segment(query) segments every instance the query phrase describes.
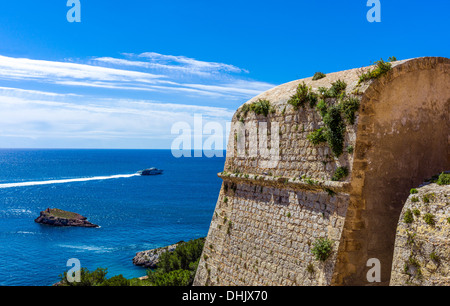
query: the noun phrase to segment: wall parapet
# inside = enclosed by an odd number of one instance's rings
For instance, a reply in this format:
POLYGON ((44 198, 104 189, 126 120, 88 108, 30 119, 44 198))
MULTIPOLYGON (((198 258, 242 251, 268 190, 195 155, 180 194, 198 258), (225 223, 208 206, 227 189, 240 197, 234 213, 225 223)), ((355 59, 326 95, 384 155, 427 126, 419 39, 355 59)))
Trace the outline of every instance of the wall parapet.
POLYGON ((324 191, 331 194, 340 192, 349 193, 351 184, 348 182, 343 182, 331 181, 306 177, 301 178, 292 177, 274 176, 243 173, 233 173, 221 172, 216 175, 225 181, 260 185, 265 186, 275 186, 281 188, 286 188, 296 190, 324 191))

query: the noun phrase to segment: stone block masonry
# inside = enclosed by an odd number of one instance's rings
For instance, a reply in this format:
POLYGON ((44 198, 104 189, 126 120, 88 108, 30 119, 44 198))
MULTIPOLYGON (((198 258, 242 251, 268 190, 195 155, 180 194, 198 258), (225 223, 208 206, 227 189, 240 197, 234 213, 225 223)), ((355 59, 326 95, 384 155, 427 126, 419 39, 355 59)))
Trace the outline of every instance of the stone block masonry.
POLYGON ((315 262, 310 250, 313 242, 319 238, 329 237, 338 244, 343 223, 348 200, 346 195, 333 197, 323 191, 307 191, 291 187, 283 188, 249 182, 242 182, 227 180, 227 191, 222 191, 220 204, 215 211, 209 236, 214 238, 209 240, 205 247, 203 261, 204 271, 209 282, 227 285, 274 285, 279 284, 286 285, 307 284, 316 285, 329 283, 332 275, 330 268, 315 262), (309 264, 317 266, 313 272, 306 272, 309 264))
MULTIPOLYGON (((327 74, 325 78, 313 81, 309 78, 281 85, 257 96, 239 108, 233 118, 232 123, 242 122, 245 128, 242 135, 233 130, 230 135, 230 141, 245 135, 244 155, 236 154, 238 149, 234 141, 229 142, 224 170, 220 175, 223 182, 195 279, 194 285, 367 285, 367 259, 378 258, 381 263, 381 285, 389 284, 397 223, 410 189, 435 174, 450 169, 450 117, 450 59, 427 57, 393 62, 391 69, 382 76, 360 83, 360 76, 375 67, 368 67, 327 74), (289 101, 302 84, 322 98, 319 93, 343 81, 346 86, 340 95, 323 99, 329 109, 342 106, 343 95, 358 100, 359 107, 351 124, 346 118, 342 137, 343 154, 335 154, 329 142, 312 143, 309 135, 328 124, 313 101, 297 108, 289 101), (278 126, 279 152, 276 161, 268 162, 262 154, 254 154, 258 134, 251 131, 261 123, 267 124, 267 135, 273 137, 271 126, 278 126), (320 238, 331 240, 331 252, 325 261, 317 260, 311 249, 320 238), (251 105, 264 100, 270 102, 270 111, 265 114, 251 109, 251 105), (344 175, 336 178, 339 171, 344 175)), ((267 150, 274 152, 269 141, 267 150)))

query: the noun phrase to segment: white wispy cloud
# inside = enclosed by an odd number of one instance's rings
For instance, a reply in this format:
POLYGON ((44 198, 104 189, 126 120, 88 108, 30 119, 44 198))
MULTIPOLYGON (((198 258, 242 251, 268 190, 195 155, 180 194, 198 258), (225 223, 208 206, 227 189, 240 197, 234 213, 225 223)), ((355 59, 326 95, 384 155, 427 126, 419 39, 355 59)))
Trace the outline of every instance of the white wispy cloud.
POLYGON ((68 93, 63 94, 59 93, 44 91, 26 89, 7 87, 1 87, 0 85, 0 95, 4 94, 8 95, 19 96, 41 96, 58 97, 79 96, 78 94, 68 93))
POLYGON ((184 66, 170 65, 153 62, 147 62, 132 60, 122 59, 107 57, 94 58, 95 61, 113 65, 122 66, 134 67, 148 69, 161 70, 165 70, 170 73, 176 72, 188 75, 191 74, 207 77, 211 75, 211 72, 208 72, 188 66, 184 66))
POLYGON ((187 57, 183 56, 164 55, 159 53, 153 52, 145 52, 138 55, 138 57, 142 58, 146 58, 147 60, 161 64, 161 63, 165 63, 165 67, 178 67, 177 64, 190 69, 193 71, 216 72, 223 71, 227 72, 240 73, 248 73, 248 71, 244 69, 237 67, 233 65, 215 62, 210 62, 202 61, 187 57))
POLYGON ((152 147, 154 141, 158 140, 160 146, 167 147, 175 136, 170 134, 172 126, 178 121, 192 123, 195 115, 202 115, 206 121, 219 122, 223 127, 230 121, 237 106, 254 96, 273 87, 275 85, 245 78, 241 75, 249 73, 244 69, 224 63, 202 61, 187 57, 167 55, 151 52, 137 54, 125 54, 125 58, 99 57, 81 62, 40 60, 0 56, 0 147, 50 146, 55 147, 89 146, 94 147, 101 143, 105 147, 152 147))
POLYGON ((155 83, 157 79, 165 76, 128 70, 110 68, 76 63, 51 61, 38 60, 23 58, 16 58, 0 56, 0 78, 25 80, 28 79, 38 79, 52 81, 59 79, 79 79, 90 80, 119 81, 124 82, 131 81, 133 82, 137 80, 140 82, 155 83))
POLYGON ((0 56, 0 80, 33 81, 44 83, 70 86, 137 91, 177 92, 210 97, 225 98, 230 100, 243 99, 248 99, 274 86, 273 84, 258 82, 231 77, 226 73, 240 73, 246 70, 231 65, 221 63, 200 61, 190 58, 181 56, 163 55, 158 53, 148 52, 134 56, 140 58, 148 58, 151 62, 136 61, 124 59, 104 58, 95 58, 94 62, 108 63, 109 65, 122 67, 105 67, 88 64, 39 60, 0 56), (182 72, 186 75, 195 75, 200 78, 193 82, 186 82, 185 78, 180 79, 178 74, 172 74, 173 71, 182 72), (123 68, 124 66, 129 67, 145 68, 147 71, 137 71, 123 68), (223 73, 223 79, 216 75, 223 73), (154 73, 155 69, 164 73, 154 73), (215 78, 210 78, 211 74, 215 74, 215 78))

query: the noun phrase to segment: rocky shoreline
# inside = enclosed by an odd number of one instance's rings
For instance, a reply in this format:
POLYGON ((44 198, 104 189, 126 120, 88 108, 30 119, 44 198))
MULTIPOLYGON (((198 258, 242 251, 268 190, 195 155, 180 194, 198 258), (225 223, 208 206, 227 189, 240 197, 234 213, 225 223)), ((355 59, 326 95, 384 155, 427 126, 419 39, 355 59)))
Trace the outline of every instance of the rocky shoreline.
POLYGON ((136 253, 136 255, 132 260, 134 265, 141 266, 145 268, 154 269, 156 268, 159 261, 159 256, 163 253, 168 252, 172 252, 181 244, 185 242, 183 241, 178 242, 178 243, 163 247, 149 250, 143 251, 136 253))
POLYGON ((35 219, 36 223, 60 227, 81 227, 94 228, 98 228, 99 226, 88 221, 87 222, 87 218, 79 214, 58 209, 52 209, 48 208, 44 211, 41 211, 39 217, 35 219))

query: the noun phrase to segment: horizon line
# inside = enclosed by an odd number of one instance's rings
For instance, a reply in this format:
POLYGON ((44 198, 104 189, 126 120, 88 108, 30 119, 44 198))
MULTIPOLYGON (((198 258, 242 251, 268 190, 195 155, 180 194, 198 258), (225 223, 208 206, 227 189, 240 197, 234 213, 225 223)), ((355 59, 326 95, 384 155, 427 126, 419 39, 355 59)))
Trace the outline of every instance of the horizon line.
MULTIPOLYGON (((166 150, 170 151, 173 149, 169 148, 37 148, 31 147, 27 148, 23 147, 17 147, 8 148, 0 147, 0 150, 166 150)), ((201 151, 201 152, 222 151, 224 152, 228 151, 226 149, 220 150, 214 150, 192 149, 191 152, 197 152, 201 151)), ((185 151, 187 150, 183 150, 179 149, 174 151, 185 151)))

